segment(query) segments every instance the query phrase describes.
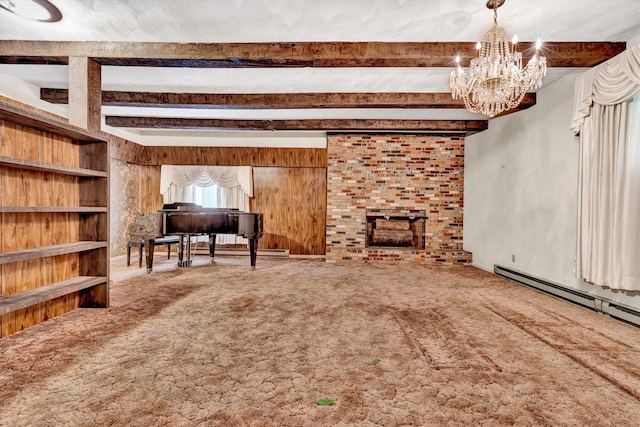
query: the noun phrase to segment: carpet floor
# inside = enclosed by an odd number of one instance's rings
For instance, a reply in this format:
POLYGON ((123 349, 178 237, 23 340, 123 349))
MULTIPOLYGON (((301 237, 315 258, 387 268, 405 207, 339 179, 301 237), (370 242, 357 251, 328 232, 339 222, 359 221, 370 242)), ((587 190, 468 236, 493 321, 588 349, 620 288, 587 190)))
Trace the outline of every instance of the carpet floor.
POLYGON ((175 268, 175 260, 156 259, 153 273, 146 274, 136 266, 125 267, 124 257, 113 258, 111 307, 107 309, 79 309, 0 340, 0 426, 473 426, 637 426, 640 419, 640 330, 510 282, 472 267, 436 267, 409 265, 332 265, 321 260, 259 257, 256 271, 249 270, 247 257, 218 257, 212 264, 205 255, 196 257, 192 268, 175 268), (334 400, 330 406, 315 403, 321 397, 334 400))

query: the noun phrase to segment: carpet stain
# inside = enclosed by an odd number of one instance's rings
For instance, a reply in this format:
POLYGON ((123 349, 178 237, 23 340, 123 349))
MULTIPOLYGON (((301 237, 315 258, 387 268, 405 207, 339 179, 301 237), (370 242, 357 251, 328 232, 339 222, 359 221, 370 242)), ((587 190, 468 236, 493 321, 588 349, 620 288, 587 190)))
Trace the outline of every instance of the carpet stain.
POLYGON ((496 309, 489 307, 484 307, 536 339, 623 391, 640 403, 640 370, 637 363, 638 350, 629 350, 631 346, 618 340, 611 339, 604 334, 581 325, 571 324, 558 325, 547 322, 537 322, 533 319, 517 320, 502 312, 502 308, 496 309), (615 376, 606 372, 607 364, 603 363, 603 358, 609 359, 626 360, 624 364, 616 363, 618 370, 615 376), (589 358, 582 358, 580 354, 589 354, 589 358))
POLYGON ((445 308, 419 311, 415 310, 392 310, 404 333, 423 357, 429 366, 437 370, 447 369, 456 370, 470 370, 500 372, 500 368, 490 357, 483 353, 481 346, 462 329, 457 327, 444 312, 445 308))

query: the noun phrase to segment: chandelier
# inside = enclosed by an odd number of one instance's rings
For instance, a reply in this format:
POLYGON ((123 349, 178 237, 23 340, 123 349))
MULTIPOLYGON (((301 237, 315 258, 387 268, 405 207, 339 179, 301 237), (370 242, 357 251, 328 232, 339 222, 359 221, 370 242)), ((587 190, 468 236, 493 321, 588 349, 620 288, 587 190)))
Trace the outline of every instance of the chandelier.
POLYGON ((460 65, 460 56, 455 57, 456 67, 450 77, 450 85, 453 99, 464 99, 465 107, 470 111, 492 117, 504 111, 516 107, 522 100, 528 90, 534 90, 539 88, 546 73, 546 58, 540 55, 541 41, 537 40, 535 47, 535 54, 523 69, 522 64, 522 53, 517 51, 517 35, 509 44, 506 31, 497 25, 497 9, 504 4, 505 0, 487 0, 486 7, 494 10, 494 21, 493 28, 486 33, 482 41, 476 44, 477 57, 471 60, 468 76, 460 65))

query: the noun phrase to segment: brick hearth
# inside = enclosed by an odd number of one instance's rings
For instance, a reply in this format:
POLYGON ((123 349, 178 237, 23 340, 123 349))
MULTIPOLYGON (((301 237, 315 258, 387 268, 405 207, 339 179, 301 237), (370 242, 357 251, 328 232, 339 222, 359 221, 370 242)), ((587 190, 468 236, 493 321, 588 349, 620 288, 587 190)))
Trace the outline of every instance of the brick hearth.
POLYGON ((339 263, 390 261, 435 264, 457 264, 471 262, 471 254, 462 250, 464 164, 464 140, 463 136, 338 134, 328 136, 327 232, 326 261, 339 263), (396 248, 365 248, 366 232, 366 209, 392 209, 402 211, 426 211, 426 244, 424 250, 396 248))

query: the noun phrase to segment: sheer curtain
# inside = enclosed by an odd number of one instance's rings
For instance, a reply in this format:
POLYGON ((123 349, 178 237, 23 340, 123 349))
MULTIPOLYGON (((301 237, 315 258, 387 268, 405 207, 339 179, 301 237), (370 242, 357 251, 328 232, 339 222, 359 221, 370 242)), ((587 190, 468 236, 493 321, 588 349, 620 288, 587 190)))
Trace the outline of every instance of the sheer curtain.
POLYGON ((577 265, 581 277, 588 282, 615 289, 640 291, 640 94, 640 43, 604 64, 589 70, 577 79, 572 130, 580 135, 580 161, 577 265))
MULTIPOLYGON (((165 203, 182 202, 195 203, 204 207, 235 208, 245 212, 249 212, 249 198, 253 196, 253 190, 252 167, 185 166, 162 165, 161 170, 161 186, 160 190, 165 203)), ((217 235, 216 244, 246 244, 247 240, 241 237, 233 235, 217 235)), ((200 238, 196 240, 206 240, 206 238, 200 238)))

